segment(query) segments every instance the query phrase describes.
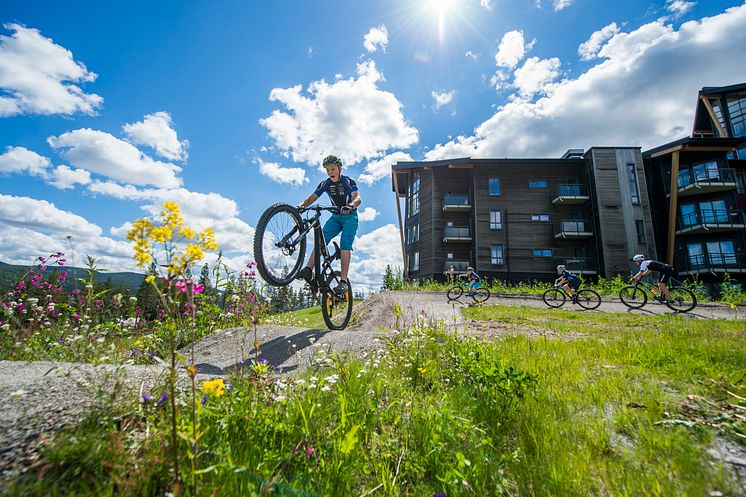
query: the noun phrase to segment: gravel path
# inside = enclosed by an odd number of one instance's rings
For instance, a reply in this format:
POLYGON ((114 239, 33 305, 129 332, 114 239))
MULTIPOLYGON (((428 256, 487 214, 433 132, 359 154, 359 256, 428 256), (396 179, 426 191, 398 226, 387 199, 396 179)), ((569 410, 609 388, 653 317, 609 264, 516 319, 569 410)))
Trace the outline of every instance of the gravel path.
MULTIPOLYGON (((79 420, 91 406, 96 392, 112 392, 116 384, 126 386, 121 396, 135 403, 141 392, 148 392, 164 373, 161 366, 95 366, 87 364, 0 361, 0 482, 11 467, 27 467, 37 457, 35 448, 47 435, 79 420)), ((400 329, 420 321, 437 324, 442 321, 448 326, 462 331, 467 324, 460 312, 461 302, 449 303, 442 292, 386 292, 370 297, 356 307, 351 325, 345 330, 337 331, 269 325, 259 326, 256 331, 262 356, 272 365, 287 372, 301 371, 309 365, 316 350, 334 351, 359 355, 385 346, 388 330, 400 329)), ((253 357, 254 330, 250 328, 234 328, 214 333, 195 344, 195 360, 200 380, 226 374, 240 366, 243 354, 253 357)), ((743 319, 742 311, 734 311, 725 306, 699 305, 691 318, 708 318, 743 319)), ((599 312, 633 312, 643 314, 673 314, 664 305, 648 305, 641 311, 629 311, 617 299, 603 301, 599 312)), ((546 307, 539 297, 494 296, 487 304, 546 307)), ((191 347, 179 351, 189 359, 191 347)), ((187 377, 182 370, 182 381, 187 377)), ((566 304, 564 308, 577 308, 566 304)))

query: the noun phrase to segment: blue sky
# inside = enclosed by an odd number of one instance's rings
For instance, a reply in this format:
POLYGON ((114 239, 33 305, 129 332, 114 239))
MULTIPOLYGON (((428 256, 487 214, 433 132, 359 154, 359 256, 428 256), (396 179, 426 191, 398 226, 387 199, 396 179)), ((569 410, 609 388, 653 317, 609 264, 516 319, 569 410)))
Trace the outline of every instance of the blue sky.
POLYGON ((179 202, 189 223, 198 228, 213 226, 231 264, 237 268, 251 260, 252 231, 263 209, 275 202, 298 203, 324 176, 318 164, 326 153, 339 154, 347 163, 343 172, 360 182, 364 208, 350 274, 360 287, 376 288, 385 264, 401 264, 395 206, 388 173, 392 162, 455 157, 556 157, 569 148, 614 145, 652 147, 689 134, 698 88, 746 82, 746 4, 736 1, 457 0, 218 2, 55 2, 2 0, 0 36, 0 262, 23 263, 55 250, 94 255, 112 270, 134 269, 130 248, 123 236, 132 220, 156 213, 165 199, 179 202))

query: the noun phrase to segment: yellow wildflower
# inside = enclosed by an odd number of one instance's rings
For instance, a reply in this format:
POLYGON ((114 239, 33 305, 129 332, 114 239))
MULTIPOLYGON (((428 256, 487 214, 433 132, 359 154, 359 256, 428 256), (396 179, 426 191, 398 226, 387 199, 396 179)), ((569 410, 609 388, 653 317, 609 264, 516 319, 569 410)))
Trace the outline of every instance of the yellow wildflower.
POLYGON ((420 374, 424 374, 427 370, 428 369, 420 367, 419 369, 418 367, 418 371, 420 374))
POLYGON ((190 240, 194 238, 195 234, 194 230, 188 227, 184 227, 177 233, 181 236, 185 238, 190 240))
POLYGON ((210 251, 217 250, 218 245, 215 239, 215 234, 212 228, 208 227, 203 230, 200 234, 200 243, 204 248, 206 250, 210 251))
POLYGON ((156 279, 155 275, 150 275, 146 277, 145 280, 148 284, 152 284, 155 280, 156 279))
POLYGON ((217 379, 204 382, 202 386, 203 391, 208 394, 215 397, 220 397, 224 395, 225 391, 225 384, 223 379, 217 379))
POLYGON ((204 255, 201 245, 192 244, 188 244, 185 249, 185 258, 187 265, 202 259, 204 255))
POLYGON ((151 230, 151 237, 153 241, 163 243, 167 242, 171 239, 173 234, 173 230, 167 226, 159 226, 161 227, 156 227, 151 230))

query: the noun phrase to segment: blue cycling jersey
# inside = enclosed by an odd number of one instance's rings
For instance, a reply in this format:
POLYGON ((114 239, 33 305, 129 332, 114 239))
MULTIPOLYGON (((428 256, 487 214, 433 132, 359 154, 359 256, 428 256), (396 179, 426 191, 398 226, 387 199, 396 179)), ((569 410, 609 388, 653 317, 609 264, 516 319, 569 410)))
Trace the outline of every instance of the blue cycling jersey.
POLYGON ((340 175, 340 179, 336 182, 335 182, 328 178, 320 183, 314 192, 319 198, 325 191, 328 195, 333 205, 340 208, 349 205, 352 200, 352 193, 358 191, 357 183, 353 179, 343 175, 340 175))
POLYGON ((573 282, 580 281, 580 278, 576 275, 566 270, 564 270, 561 275, 561 277, 566 278, 568 281, 573 282))

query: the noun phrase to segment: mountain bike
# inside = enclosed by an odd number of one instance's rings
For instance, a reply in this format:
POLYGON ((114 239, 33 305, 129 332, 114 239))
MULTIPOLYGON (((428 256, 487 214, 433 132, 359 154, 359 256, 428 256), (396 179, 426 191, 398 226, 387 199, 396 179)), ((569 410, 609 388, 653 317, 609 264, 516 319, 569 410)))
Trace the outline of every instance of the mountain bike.
POLYGON ((330 254, 320 221, 322 212, 341 213, 338 207, 314 206, 302 209, 283 203, 277 203, 268 208, 262 215, 257 223, 254 242, 254 254, 256 259, 258 272, 267 283, 274 286, 284 286, 290 284, 302 269, 305 260, 307 236, 313 230, 315 264, 312 280, 309 284, 312 292, 320 295, 322 315, 325 323, 332 330, 343 330, 350 321, 353 304, 353 294, 350 282, 343 282, 340 271, 336 271, 332 266, 334 262, 341 259, 341 252, 337 243, 333 242, 334 252, 330 254), (343 284, 345 291, 337 293, 334 289, 343 284))
POLYGON ((600 306, 601 302, 601 297, 596 291, 587 288, 581 289, 576 291, 576 301, 561 287, 556 286, 545 291, 542 297, 545 304, 553 308, 558 308, 563 306, 568 299, 579 305, 583 308, 589 310, 593 310, 600 306))
POLYGON ((490 297, 489 289, 480 287, 472 290, 468 284, 459 278, 455 283, 453 287, 448 290, 447 297, 449 301, 458 300, 463 295, 465 291, 471 296, 475 303, 482 303, 490 297))
POLYGON ((664 303, 671 309, 676 312, 688 312, 696 307, 697 301, 695 294, 686 288, 683 287, 679 281, 672 278, 671 281, 673 285, 669 287, 670 299, 664 300, 657 285, 639 280, 630 285, 622 287, 619 294, 621 301, 628 307, 632 309, 640 309, 651 299, 657 300, 664 303))

